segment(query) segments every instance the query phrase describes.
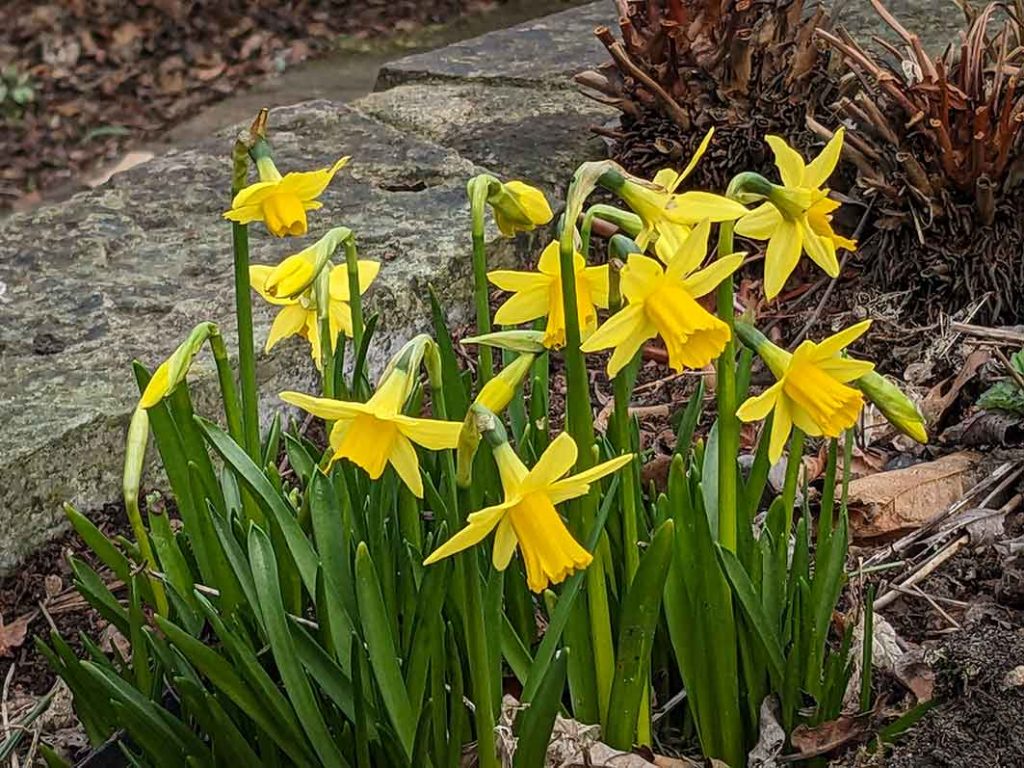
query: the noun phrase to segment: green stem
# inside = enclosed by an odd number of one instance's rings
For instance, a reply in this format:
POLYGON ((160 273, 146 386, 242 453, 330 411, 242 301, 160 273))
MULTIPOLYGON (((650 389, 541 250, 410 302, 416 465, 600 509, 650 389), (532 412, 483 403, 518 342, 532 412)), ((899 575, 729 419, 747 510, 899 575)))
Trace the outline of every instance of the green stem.
MULTIPOLYGON (((469 188, 471 215, 472 249, 473 255, 472 259, 474 282, 474 301, 476 313, 476 326, 478 336, 490 333, 492 328, 490 316, 489 293, 487 279, 487 267, 484 217, 487 201, 488 184, 483 176, 481 182, 474 179, 469 188)), ((482 345, 478 347, 479 363, 479 387, 493 378, 493 351, 486 345, 482 345)))
POLYGON ((244 437, 243 416, 240 405, 228 354, 223 337, 219 333, 209 336, 210 345, 214 356, 229 434, 238 445, 244 445, 244 437))
MULTIPOLYGON (((596 444, 588 379, 584 357, 580 348, 581 336, 578 320, 578 300, 576 292, 574 256, 574 220, 566 215, 560 240, 560 271, 564 314, 566 326, 566 343, 564 351, 568 394, 566 414, 568 430, 578 448, 577 471, 583 471, 594 465, 593 449, 596 444)), ((614 666, 614 652, 609 605, 605 582, 605 559, 599 547, 595 552, 593 561, 586 571, 587 593, 600 718, 602 725, 606 724, 614 666)), ((584 536, 590 529, 597 512, 597 492, 595 487, 590 493, 569 506, 570 521, 577 537, 584 536)))
POLYGON ((244 433, 245 437, 244 446, 251 459, 260 463, 259 412, 252 316, 251 290, 249 274, 249 253, 247 225, 232 223, 236 312, 239 358, 239 369, 244 433))
MULTIPOLYGON (((478 743, 478 764, 480 768, 499 768, 494 739, 496 720, 494 706, 496 699, 492 683, 499 673, 491 663, 498 661, 490 653, 485 621, 481 586, 474 551, 460 552, 453 557, 456 582, 456 593, 461 599, 463 611, 463 625, 475 705, 474 714, 478 743)), ((460 505, 467 499, 467 492, 457 490, 455 465, 451 450, 441 452, 448 497, 446 522, 450 533, 460 530, 464 520, 460 505)), ((428 370, 435 369, 431 376, 431 402, 438 420, 447 420, 447 408, 439 369, 439 365, 428 366, 428 370)))
POLYGON ((589 257, 591 236, 594 219, 598 218, 613 224, 632 238, 640 232, 642 227, 642 221, 637 215, 606 204, 597 204, 590 207, 584 215, 581 227, 581 252, 589 257))
MULTIPOLYGON (((718 448, 718 499, 719 539, 723 547, 735 553, 737 548, 738 493, 737 486, 737 458, 739 450, 739 423, 736 417, 737 404, 736 381, 733 298, 734 294, 733 281, 730 276, 720 284, 717 290, 717 314, 730 328, 730 338, 717 362, 718 448)), ((725 222, 720 225, 718 245, 718 259, 733 253, 733 222, 725 222)))
MULTIPOLYGON (((352 337, 357 355, 361 349, 364 330, 364 324, 361 299, 357 249, 354 236, 350 236, 345 241, 345 249, 346 265, 349 288, 349 300, 352 324, 352 337)), ((353 382, 354 388, 357 383, 353 382)))

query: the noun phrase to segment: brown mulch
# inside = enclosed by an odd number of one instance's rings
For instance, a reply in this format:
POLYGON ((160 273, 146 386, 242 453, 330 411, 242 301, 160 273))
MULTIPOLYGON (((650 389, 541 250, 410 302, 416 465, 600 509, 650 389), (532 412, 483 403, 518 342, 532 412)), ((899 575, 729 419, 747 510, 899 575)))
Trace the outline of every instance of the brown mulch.
MULTIPOLYGON (((0 615, 8 626, 29 615, 28 630, 19 644, 0 653, 0 682, 5 681, 12 664, 16 666, 10 689, 12 694, 44 695, 53 685, 57 678, 43 656, 37 652, 33 638, 48 638, 50 630, 47 617, 51 618, 60 634, 80 655, 84 654, 80 632, 94 640, 101 639, 108 623, 79 597, 73 585, 73 574, 66 558, 69 552, 85 561, 102 575, 106 572, 77 533, 70 531, 63 536, 50 542, 36 552, 14 572, 0 580, 0 615)), ((130 528, 122 504, 112 504, 90 513, 90 519, 108 536, 125 535, 131 537, 130 528)))
POLYGON ((32 0, 8 0, 4 10, 5 23, 0 30, 0 70, 12 85, 19 75, 28 75, 33 100, 19 106, 11 95, 0 100, 0 154, 6 159, 0 172, 0 209, 28 207, 39 199, 40 191, 65 184, 81 171, 118 155, 128 144, 155 137, 201 107, 239 91, 327 49, 338 35, 382 36, 448 20, 501 0, 363 0, 288 0, 282 3, 269 0, 149 0, 128 3, 111 0, 55 0, 46 4, 32 0))

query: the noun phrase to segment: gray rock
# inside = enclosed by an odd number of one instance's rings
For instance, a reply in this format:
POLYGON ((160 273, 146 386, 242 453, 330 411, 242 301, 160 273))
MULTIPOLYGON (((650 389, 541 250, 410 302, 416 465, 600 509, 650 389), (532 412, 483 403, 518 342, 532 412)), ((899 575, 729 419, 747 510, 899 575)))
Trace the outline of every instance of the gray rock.
MULTIPOLYGON (((922 44, 931 55, 939 55, 951 42, 958 46, 958 33, 963 27, 963 14, 952 0, 883 0, 885 6, 904 27, 920 37, 922 44)), ((835 18, 836 23, 843 26, 864 45, 876 52, 881 52, 881 47, 873 43, 871 37, 878 36, 902 48, 902 41, 877 13, 868 0, 852 0, 845 2, 832 1, 829 5, 839 8, 835 18)))
MULTIPOLYGON (((231 129, 190 150, 168 153, 66 202, 8 219, 0 230, 0 343, 0 421, 5 427, 0 446, 0 572, 10 568, 64 525, 60 504, 69 499, 85 511, 118 496, 126 424, 137 398, 129 363, 137 357, 152 367, 162 360, 198 321, 215 320, 234 347, 231 230, 220 214, 229 203, 231 129)), ((447 297, 457 319, 465 318, 471 281, 465 180, 480 169, 454 152, 420 138, 406 136, 352 108, 327 102, 311 102, 271 113, 271 125, 276 157, 281 170, 322 167, 345 153, 354 157, 323 196, 324 209, 310 215, 311 233, 300 241, 275 241, 258 225, 251 226, 253 262, 274 263, 332 226, 345 225, 356 231, 362 257, 383 261, 380 277, 370 291, 370 309, 381 314, 381 333, 374 352, 378 363, 411 334, 429 326, 425 287, 431 282, 447 297)), ((315 372, 304 341, 288 340, 259 362, 264 410, 270 412, 282 387, 311 387, 315 372)), ((204 352, 192 375, 197 401, 211 407, 215 383, 209 352, 204 352)), ((255 297, 257 345, 261 348, 274 310, 255 297)), ((502 240, 491 247, 497 262, 511 258, 512 241, 502 240)))
POLYGON ((557 13, 507 29, 493 32, 436 50, 406 57, 381 67, 376 88, 380 90, 409 82, 474 81, 502 85, 527 85, 533 87, 574 88, 569 76, 603 63, 609 56, 591 32, 599 25, 615 26, 617 17, 613 3, 608 0, 599 1, 557 13))
POLYGON ((589 129, 616 117, 618 113, 573 91, 531 89, 507 86, 488 86, 477 83, 412 84, 369 95, 359 102, 360 108, 381 121, 453 149, 465 158, 506 178, 521 178, 540 185, 550 194, 563 195, 572 170, 584 161, 606 156, 606 145, 589 129))

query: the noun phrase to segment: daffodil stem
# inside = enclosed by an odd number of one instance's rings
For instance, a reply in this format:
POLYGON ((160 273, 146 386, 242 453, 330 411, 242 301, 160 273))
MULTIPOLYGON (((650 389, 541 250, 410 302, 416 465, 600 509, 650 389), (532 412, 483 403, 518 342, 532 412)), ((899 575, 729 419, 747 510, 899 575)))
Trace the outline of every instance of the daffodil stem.
POLYGON ((594 219, 600 219, 611 223, 631 237, 635 237, 640 231, 642 227, 642 221, 637 215, 606 204, 597 204, 590 207, 584 215, 580 229, 581 239, 581 252, 589 259, 590 243, 594 219))
MULTIPOLYGON (((349 288, 349 304, 351 313, 352 329, 352 336, 357 353, 361 349, 364 330, 364 324, 361 300, 359 272, 357 248, 354 236, 349 236, 345 241, 345 250, 346 266, 349 288)), ((357 390, 358 384, 353 381, 353 389, 357 390)))
MULTIPOLYGON (((575 215, 567 216, 563 222, 559 248, 562 295, 566 329, 565 361, 568 393, 566 411, 568 430, 579 450, 576 468, 582 472, 594 465, 593 449, 596 445, 586 365, 581 348, 581 335, 578 317, 578 299, 576 293, 574 255, 575 215)), ((599 547, 586 573, 588 603, 599 713, 602 724, 606 724, 614 663, 614 654, 609 606, 605 583, 604 558, 599 547)), ((577 537, 584 537, 589 533, 597 512, 597 488, 592 488, 591 492, 570 506, 572 528, 577 537)), ((570 188, 569 197, 573 196, 574 189, 570 188)))
MULTIPOLYGON (((463 611, 463 625, 475 705, 474 714, 478 743, 478 765, 482 768, 499 768, 495 747, 494 736, 496 723, 494 705, 496 699, 492 685, 497 673, 491 662, 496 660, 489 651, 480 581, 474 551, 457 553, 453 558, 456 583, 456 593, 460 594, 463 611)), ((451 451, 443 451, 442 463, 448 494, 446 522, 450 531, 459 530, 464 522, 461 504, 469 492, 457 490, 455 466, 451 451)), ((447 420, 447 408, 440 376, 438 372, 431 376, 431 400, 435 415, 439 420, 447 420)))
MULTIPOLYGON (((737 488, 737 459, 739 448, 739 423, 736 417, 737 403, 733 300, 734 296, 733 279, 729 277, 721 282, 717 290, 717 309, 719 317, 730 327, 730 338, 718 360, 717 372, 718 438, 718 505, 719 539, 722 546, 735 554, 737 546, 738 493, 737 488)), ((725 222, 720 225, 717 254, 720 259, 734 252, 733 222, 725 222)))
POLYGON ((209 342, 214 356, 229 435, 240 445, 244 444, 244 435, 243 418, 228 354, 223 337, 219 333, 209 336, 209 342))
MULTIPOLYGON (((486 206, 486 194, 477 194, 475 190, 471 190, 470 198, 471 204, 472 259, 474 282, 474 301, 475 305, 477 334, 483 335, 491 332, 489 294, 487 280, 487 266, 484 224, 484 214, 486 206)), ((493 377, 493 351, 486 345, 480 345, 478 349, 479 361, 479 386, 485 383, 493 377)))
POLYGON ((260 438, 258 392, 256 381, 256 364, 254 344, 249 266, 248 225, 232 223, 237 332, 238 336, 239 371, 242 406, 242 419, 245 438, 244 447, 250 458, 260 464, 260 438))

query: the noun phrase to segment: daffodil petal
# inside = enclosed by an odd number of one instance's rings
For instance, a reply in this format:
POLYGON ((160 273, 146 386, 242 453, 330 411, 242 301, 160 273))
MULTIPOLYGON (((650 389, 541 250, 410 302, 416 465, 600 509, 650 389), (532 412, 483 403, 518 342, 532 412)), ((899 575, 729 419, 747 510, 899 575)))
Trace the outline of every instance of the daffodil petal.
POLYGON ((773 299, 780 293, 786 282, 798 263, 802 248, 802 242, 800 230, 796 223, 783 219, 770 239, 766 250, 764 287, 767 299, 773 299))
POLYGON ((398 414, 391 419, 398 427, 401 434, 419 445, 430 450, 439 450, 457 447, 462 422, 446 421, 418 418, 398 414))
POLYGON ((791 405, 786 396, 781 396, 777 400, 774 410, 769 446, 769 459, 773 465, 781 459, 787 441, 792 430, 792 420, 791 405))
POLYGON ((492 564, 496 570, 503 571, 507 568, 515 552, 518 541, 508 516, 506 514, 497 525, 492 553, 492 564))
POLYGON ((638 254, 631 254, 620 274, 620 290, 623 296, 631 303, 640 303, 647 296, 655 290, 664 275, 664 269, 658 261, 652 258, 638 254))
POLYGON ((246 224, 262 220, 263 216, 261 204, 249 204, 230 209, 223 214, 223 218, 241 224, 246 224))
POLYGON ((617 457, 576 474, 554 482, 548 488, 547 494, 554 505, 586 494, 591 484, 627 465, 635 456, 630 453, 617 457))
POLYGON ((738 220, 735 227, 735 233, 744 237, 759 240, 766 240, 770 239, 783 219, 782 215, 772 203, 766 201, 738 220))
POLYGON ((807 165, 804 172, 801 186, 817 188, 822 187, 831 175, 837 164, 841 154, 844 135, 844 128, 840 127, 826 145, 818 156, 807 165))
POLYGON ((871 372, 874 368, 874 364, 869 361, 858 360, 846 358, 835 357, 830 359, 817 362, 818 367, 839 382, 844 384, 854 381, 871 372))
POLYGON ((269 352, 281 339, 297 334, 307 322, 309 311, 297 304, 282 307, 276 316, 271 326, 266 342, 265 351, 269 352))
POLYGON ((279 394, 280 399, 290 404, 298 407, 314 415, 329 421, 335 421, 354 418, 367 410, 365 404, 324 398, 318 398, 303 393, 291 391, 286 391, 279 394))
POLYGON ((260 181, 245 187, 236 194, 232 201, 232 210, 225 214, 225 218, 233 211, 237 211, 243 208, 252 207, 259 208, 259 204, 268 197, 278 191, 278 181, 260 181))
POLYGON ((705 295, 713 290, 721 283, 728 278, 742 265, 745 255, 738 253, 720 258, 704 269, 698 271, 683 281, 683 286, 692 297, 697 298, 705 295))
POLYGON ((779 171, 783 185, 787 187, 803 187, 805 164, 800 154, 793 149, 780 137, 772 135, 767 135, 766 140, 775 155, 775 163, 779 171))
MULTIPOLYGON (((351 296, 347 267, 338 265, 332 269, 329 276, 329 290, 332 300, 351 301, 351 296)), ((379 262, 367 260, 357 260, 357 267, 360 296, 365 292, 377 277, 381 266, 379 262)))
POLYGON ((686 166, 676 179, 669 189, 670 192, 674 192, 682 181, 686 179, 695 168, 697 164, 707 149, 711 141, 714 134, 714 126, 708 130, 686 166))
POLYGON ((542 287, 516 293, 508 299, 499 307, 494 316, 494 323, 500 325, 515 325, 528 322, 548 315, 550 311, 550 299, 551 293, 549 284, 542 287))
POLYGON ((568 433, 562 432, 550 443, 522 482, 522 488, 524 493, 534 490, 542 490, 547 488, 570 470, 576 461, 578 453, 576 443, 568 433))
POLYGON ((665 270, 665 275, 669 280, 676 281, 684 278, 698 268, 707 255, 707 246, 710 229, 710 220, 704 219, 692 230, 676 252, 670 257, 665 270))
POLYGON ((501 290, 518 293, 530 291, 547 289, 553 279, 550 275, 543 274, 539 272, 532 272, 505 270, 495 270, 487 274, 488 281, 501 290))
POLYGON ((765 419, 775 406, 782 391, 783 381, 778 381, 758 396, 749 398, 737 409, 736 417, 742 421, 749 422, 765 419))
POLYGON ((645 342, 657 336, 657 328, 644 318, 620 344, 615 347, 607 363, 606 372, 610 379, 617 376, 625 366, 629 364, 639 352, 645 342))
POLYGON ((867 319, 853 325, 825 339, 816 345, 813 357, 818 360, 825 360, 836 356, 869 330, 872 321, 867 319))
POLYGON ((402 481, 417 498, 423 498, 424 493, 422 479, 419 469, 419 463, 415 448, 410 440, 402 434, 398 434, 393 442, 388 460, 402 481))
POLYGON ((665 210, 665 216, 671 221, 687 224, 694 224, 704 219, 714 222, 721 222, 735 220, 745 215, 748 211, 747 207, 737 201, 717 194, 699 191, 690 191, 674 196, 673 205, 665 210))
POLYGON ((286 174, 279 183, 282 189, 296 195, 300 200, 307 201, 312 200, 322 194, 337 172, 347 164, 350 158, 346 156, 339 159, 332 167, 306 172, 294 172, 286 174))
POLYGON ((588 287, 592 303, 596 306, 605 309, 609 307, 609 269, 608 265, 599 265, 601 266, 587 267, 582 271, 582 277, 588 287))
POLYGON ((813 437, 818 437, 822 436, 822 430, 805 410, 798 405, 794 404, 791 409, 791 413, 794 425, 801 430, 807 435, 813 437))
POLYGON ((483 540, 500 522, 509 506, 508 502, 487 508, 469 516, 466 526, 433 551, 424 561, 424 565, 429 565, 458 552, 465 550, 483 540))
POLYGON ((802 244, 809 257, 831 277, 836 279, 840 272, 840 266, 836 256, 835 245, 829 238, 819 236, 813 229, 806 219, 801 219, 799 223, 802 237, 802 244))

